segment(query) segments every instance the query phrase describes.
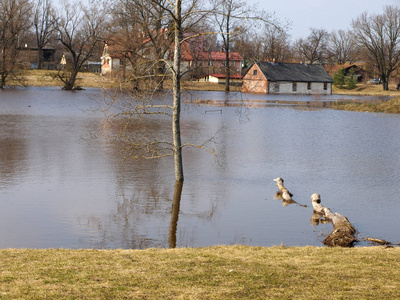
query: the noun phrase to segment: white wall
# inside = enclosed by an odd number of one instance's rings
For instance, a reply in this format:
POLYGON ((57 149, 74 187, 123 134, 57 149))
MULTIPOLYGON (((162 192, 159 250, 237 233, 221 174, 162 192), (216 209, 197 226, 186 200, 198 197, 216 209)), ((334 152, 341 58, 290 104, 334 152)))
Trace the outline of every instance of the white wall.
POLYGON ((314 82, 311 83, 311 88, 309 91, 308 87, 308 83, 306 82, 297 82, 297 91, 293 91, 293 86, 292 82, 269 82, 269 93, 274 94, 331 94, 332 92, 332 84, 330 83, 327 84, 327 90, 324 90, 324 83, 314 82), (276 85, 278 84, 279 86, 279 91, 276 90, 276 85))

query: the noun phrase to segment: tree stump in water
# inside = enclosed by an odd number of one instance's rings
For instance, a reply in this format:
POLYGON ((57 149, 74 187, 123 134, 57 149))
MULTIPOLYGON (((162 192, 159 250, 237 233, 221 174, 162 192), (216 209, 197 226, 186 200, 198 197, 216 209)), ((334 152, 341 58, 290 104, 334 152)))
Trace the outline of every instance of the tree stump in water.
POLYGON ((277 185, 279 189, 279 192, 276 192, 276 193, 275 197, 278 199, 282 199, 283 200, 282 203, 283 206, 287 206, 291 204, 295 204, 303 207, 307 207, 307 205, 303 205, 299 203, 298 203, 292 199, 293 194, 286 188, 285 188, 283 184, 284 180, 280 177, 277 178, 272 180, 277 182, 276 186, 277 185))
POLYGON ((272 180, 277 182, 276 186, 277 185, 280 191, 280 194, 277 196, 283 197, 281 198, 285 201, 290 201, 294 200, 292 198, 293 194, 289 192, 290 191, 286 188, 285 188, 283 184, 284 180, 280 177, 277 178, 272 180))
POLYGON ((345 216, 338 213, 332 213, 330 209, 322 206, 319 194, 315 193, 311 197, 314 212, 323 215, 327 219, 331 220, 334 228, 324 240, 323 242, 326 246, 333 247, 337 246, 344 247, 352 247, 354 243, 358 241, 355 237, 356 230, 345 216))

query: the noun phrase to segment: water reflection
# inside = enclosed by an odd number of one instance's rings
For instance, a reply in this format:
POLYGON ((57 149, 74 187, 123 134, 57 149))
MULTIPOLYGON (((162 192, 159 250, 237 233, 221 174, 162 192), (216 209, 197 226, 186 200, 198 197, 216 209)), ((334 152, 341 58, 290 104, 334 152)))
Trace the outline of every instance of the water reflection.
POLYGON ((310 220, 311 225, 316 226, 318 226, 320 224, 327 224, 332 222, 330 219, 326 219, 322 214, 315 212, 313 212, 311 217, 310 220))
POLYGON ((177 228, 179 216, 180 208, 181 197, 182 193, 183 183, 182 181, 176 181, 174 188, 174 193, 172 206, 171 213, 171 219, 169 231, 169 248, 176 248, 176 244, 177 238, 176 236, 177 232, 177 228))
POLYGON ((15 135, 14 132, 20 132, 21 128, 19 128, 22 120, 17 121, 15 116, 8 116, 0 115, 0 128, 2 128, 0 135, 0 183, 0 189, 4 188, 8 185, 13 183, 14 179, 22 174, 27 168, 25 156, 27 156, 28 148, 27 142, 23 135, 15 135))
MULTIPOLYGON (((347 216, 362 234, 397 242, 398 236, 400 203, 398 199, 400 174, 399 116, 322 110, 296 110, 288 106, 242 107, 229 107, 230 101, 239 102, 246 99, 231 99, 216 93, 194 93, 192 99, 200 97, 228 102, 223 106, 214 107, 186 103, 182 112, 182 139, 196 145, 212 138, 216 155, 190 148, 184 149, 185 186, 181 191, 179 209, 174 200, 178 190, 174 186, 173 162, 169 159, 153 160, 132 160, 126 141, 118 136, 122 123, 108 121, 95 108, 102 96, 93 91, 82 93, 66 93, 52 89, 0 92, 0 247, 46 248, 51 247, 86 248, 200 247, 218 244, 279 245, 321 245, 320 235, 331 231, 331 224, 310 225, 311 208, 297 208, 309 202, 309 195, 318 192, 326 195, 326 206, 347 216), (286 179, 297 203, 280 203, 274 199, 276 188, 271 180, 279 175, 286 179), (381 190, 385 190, 385 201, 381 200, 381 190), (219 112, 205 113, 214 109, 219 112)), ((145 123, 148 136, 156 135, 167 140, 171 137, 169 119, 145 123)), ((132 125, 127 130, 127 138, 143 132, 143 127, 132 125)), ((316 224, 316 217, 311 223, 316 224)))

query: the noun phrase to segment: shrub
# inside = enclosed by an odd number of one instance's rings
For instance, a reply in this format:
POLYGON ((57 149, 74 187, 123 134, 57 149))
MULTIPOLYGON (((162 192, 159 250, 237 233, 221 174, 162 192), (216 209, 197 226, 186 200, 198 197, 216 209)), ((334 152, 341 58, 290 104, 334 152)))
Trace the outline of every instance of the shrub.
POLYGON ((350 69, 349 73, 348 74, 344 79, 345 83, 349 89, 352 89, 356 87, 357 82, 357 78, 355 74, 354 69, 350 69))
POLYGON ((344 69, 340 69, 337 73, 334 74, 334 85, 337 87, 342 88, 345 83, 345 71, 344 69))

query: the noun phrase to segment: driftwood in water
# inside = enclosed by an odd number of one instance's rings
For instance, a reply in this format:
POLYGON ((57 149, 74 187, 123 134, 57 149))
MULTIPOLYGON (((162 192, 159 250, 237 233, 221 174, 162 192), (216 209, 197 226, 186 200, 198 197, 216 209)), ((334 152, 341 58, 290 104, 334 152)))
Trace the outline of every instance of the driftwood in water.
POLYGON ((272 180, 277 182, 276 184, 278 187, 280 191, 281 192, 276 194, 281 197, 283 200, 288 201, 293 200, 292 198, 293 194, 289 192, 290 191, 286 188, 285 188, 283 184, 284 180, 280 177, 277 178, 272 180))
POLYGON ((373 238, 368 238, 368 237, 364 239, 370 242, 382 245, 392 245, 392 243, 385 240, 373 238))
POLYGON ((345 216, 338 213, 332 213, 330 209, 322 206, 320 196, 319 194, 315 193, 311 197, 314 213, 317 213, 332 221, 333 227, 334 228, 324 240, 323 243, 327 246, 333 247, 335 246, 348 247, 352 247, 354 243, 358 241, 355 237, 356 230, 345 216))
POLYGON ((279 189, 279 192, 276 192, 276 197, 277 199, 281 199, 283 200, 282 203, 283 206, 287 206, 291 204, 295 204, 299 205, 303 207, 307 207, 307 205, 303 205, 298 203, 294 200, 292 198, 293 194, 286 188, 285 188, 283 184, 284 180, 280 177, 277 178, 272 180, 277 182, 276 186, 277 185, 279 189))

